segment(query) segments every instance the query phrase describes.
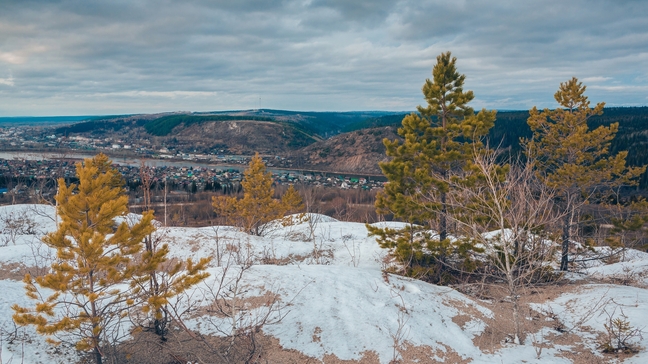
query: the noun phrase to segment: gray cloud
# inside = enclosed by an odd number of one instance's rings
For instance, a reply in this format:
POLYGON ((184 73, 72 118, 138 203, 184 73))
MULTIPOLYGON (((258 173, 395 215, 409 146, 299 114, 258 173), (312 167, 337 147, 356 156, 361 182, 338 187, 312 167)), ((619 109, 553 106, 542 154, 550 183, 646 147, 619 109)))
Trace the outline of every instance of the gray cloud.
POLYGON ((458 57, 458 69, 467 75, 467 86, 475 91, 475 107, 525 109, 535 106, 554 106, 552 96, 559 84, 573 76, 586 80, 591 101, 606 101, 610 105, 645 105, 648 80, 648 6, 644 1, 521 1, 361 0, 292 0, 278 1, 256 0, 224 1, 204 0, 36 1, 4 0, 0 5, 0 115, 88 114, 230 109, 264 107, 303 110, 349 110, 372 109, 410 110, 423 101, 419 91, 438 54, 449 49, 458 57))

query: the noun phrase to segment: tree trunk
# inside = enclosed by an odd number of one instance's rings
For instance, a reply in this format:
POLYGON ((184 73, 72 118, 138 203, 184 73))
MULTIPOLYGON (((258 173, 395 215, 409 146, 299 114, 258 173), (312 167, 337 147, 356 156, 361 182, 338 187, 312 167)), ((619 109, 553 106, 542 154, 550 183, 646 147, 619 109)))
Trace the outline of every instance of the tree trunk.
POLYGON ((569 264, 568 256, 569 252, 570 232, 571 214, 567 213, 565 216, 563 224, 562 241, 562 250, 560 270, 563 271, 568 271, 568 262, 569 264))
POLYGON ((512 297, 513 305, 513 312, 515 328, 515 332, 514 343, 518 345, 520 345, 521 341, 521 326, 520 322, 519 305, 519 301, 517 296, 518 295, 514 293, 512 297))
POLYGON ((94 352, 96 364, 102 364, 102 356, 98 348, 96 346, 94 349, 94 352))
POLYGON ((442 241, 446 239, 447 237, 447 202, 446 197, 447 199, 447 192, 446 194, 445 192, 441 194, 441 204, 442 202, 440 218, 439 224, 440 222, 439 240, 442 241))

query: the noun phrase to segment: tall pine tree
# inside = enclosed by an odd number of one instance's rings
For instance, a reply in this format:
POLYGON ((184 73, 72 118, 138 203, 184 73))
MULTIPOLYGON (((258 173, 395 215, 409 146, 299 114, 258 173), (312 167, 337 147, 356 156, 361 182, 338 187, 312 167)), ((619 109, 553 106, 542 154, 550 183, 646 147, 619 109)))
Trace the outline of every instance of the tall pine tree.
POLYGON ((449 224, 456 208, 448 199, 454 191, 452 181, 465 184, 468 179, 474 178, 471 168, 471 157, 475 151, 484 148, 480 140, 494 124, 496 111, 481 110, 477 115, 468 104, 474 97, 473 91, 463 91, 465 76, 458 73, 455 58, 448 52, 439 55, 432 71, 432 79, 427 79, 422 90, 427 102, 427 107, 418 106, 418 112, 405 117, 398 131, 403 140, 384 140, 388 156, 393 158, 380 166, 388 180, 384 192, 378 195, 376 206, 379 212, 393 214, 394 218, 411 224, 402 229, 379 228, 368 226, 370 233, 376 235, 381 246, 391 250, 393 255, 409 270, 409 275, 430 274, 431 266, 435 275, 434 280, 440 280, 440 266, 448 255, 454 252, 464 252, 471 248, 469 243, 460 244, 451 242, 449 224), (429 234, 430 229, 436 230, 439 234, 429 234))
POLYGON ((590 108, 590 102, 585 94, 586 87, 575 78, 561 84, 554 96, 560 107, 554 110, 545 109, 541 112, 534 106, 527 121, 533 133, 532 139, 522 141, 526 155, 537 161, 537 174, 544 183, 555 191, 557 198, 557 205, 565 216, 562 224, 561 261, 560 269, 564 271, 568 270, 569 260, 569 244, 578 221, 578 208, 588 202, 595 192, 605 192, 622 185, 635 185, 637 179, 644 171, 645 167, 627 168, 626 163, 627 152, 623 151, 613 156, 608 155, 610 143, 618 131, 618 123, 613 123, 609 127, 601 126, 593 130, 589 130, 587 122, 590 117, 603 114, 604 103, 598 103, 594 108, 590 108))

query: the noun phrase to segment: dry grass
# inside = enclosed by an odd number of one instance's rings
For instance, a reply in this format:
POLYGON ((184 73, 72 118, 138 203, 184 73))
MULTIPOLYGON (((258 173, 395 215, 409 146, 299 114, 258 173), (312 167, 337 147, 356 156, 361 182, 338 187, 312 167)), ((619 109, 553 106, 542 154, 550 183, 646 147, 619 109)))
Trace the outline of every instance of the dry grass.
POLYGON ((8 263, 0 264, 0 280, 11 279, 11 280, 22 281, 27 273, 31 274, 33 276, 38 274, 43 270, 36 267, 29 267, 21 263, 13 262, 15 263, 8 263))
MULTIPOLYGON (((168 341, 163 342, 156 336, 148 332, 137 333, 134 339, 118 348, 115 363, 169 364, 176 363, 219 363, 215 351, 223 352, 226 348, 232 347, 227 354, 232 363, 244 363, 248 357, 250 363, 306 363, 345 364, 349 363, 368 364, 381 363, 377 353, 369 350, 362 353, 358 360, 343 360, 330 353, 320 359, 307 356, 295 350, 283 348, 278 339, 259 332, 254 335, 254 350, 248 336, 235 337, 236 343, 232 346, 229 338, 188 333, 177 328, 171 330, 168 341)), ((520 298, 522 312, 526 318, 524 325, 525 339, 532 340, 541 361, 543 349, 560 347, 559 355, 576 364, 609 363, 625 360, 629 354, 605 355, 591 350, 576 333, 561 330, 560 323, 549 314, 540 313, 529 308, 531 303, 540 304, 553 300, 565 293, 576 292, 588 281, 570 282, 561 281, 557 284, 530 288, 520 298), (529 336, 544 329, 545 335, 537 342, 529 336)), ((493 317, 487 317, 476 306, 460 301, 448 301, 448 305, 460 311, 451 321, 467 330, 471 321, 482 320, 486 325, 482 333, 473 339, 474 344, 485 353, 494 353, 511 344, 514 325, 511 315, 512 304, 506 295, 506 288, 496 284, 489 284, 478 294, 491 298, 476 302, 493 312, 493 317)), ((400 358, 391 362, 395 364, 416 363, 475 363, 472 358, 463 358, 449 347, 438 342, 431 345, 417 346, 405 341, 397 349, 400 358)), ((277 298, 269 294, 251 298, 247 303, 248 307, 260 307, 277 298)), ((311 332, 304 332, 300 334, 310 336, 314 343, 322 343, 322 328, 317 327, 311 332)))

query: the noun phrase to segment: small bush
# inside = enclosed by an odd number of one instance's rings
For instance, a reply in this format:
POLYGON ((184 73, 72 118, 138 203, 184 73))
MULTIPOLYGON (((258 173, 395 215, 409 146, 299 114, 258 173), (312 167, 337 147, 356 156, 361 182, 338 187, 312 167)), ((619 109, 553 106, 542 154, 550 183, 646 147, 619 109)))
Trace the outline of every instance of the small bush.
POLYGON ((631 325, 626 315, 625 315, 622 310, 620 316, 614 318, 614 312, 608 315, 608 320, 604 325, 606 332, 601 339, 599 343, 599 348, 605 353, 622 353, 631 354, 639 352, 639 346, 635 341, 642 338, 642 330, 631 325))

